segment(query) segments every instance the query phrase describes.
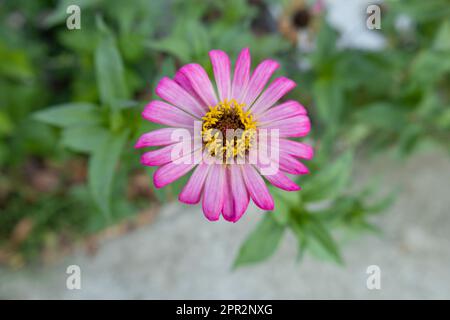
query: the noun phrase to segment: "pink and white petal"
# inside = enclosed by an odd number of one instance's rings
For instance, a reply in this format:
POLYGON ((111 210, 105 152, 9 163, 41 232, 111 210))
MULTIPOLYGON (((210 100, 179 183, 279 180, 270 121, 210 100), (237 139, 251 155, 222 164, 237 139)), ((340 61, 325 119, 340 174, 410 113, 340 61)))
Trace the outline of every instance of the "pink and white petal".
POLYGON ((263 176, 273 185, 281 189, 288 191, 297 191, 301 189, 300 187, 287 176, 282 172, 279 170, 276 174, 268 175, 263 176))
POLYGON ((300 142, 287 139, 280 139, 279 142, 279 147, 281 151, 289 154, 295 157, 304 159, 308 160, 312 159, 314 155, 314 151, 313 147, 307 144, 300 142))
POLYGON ((163 77, 159 82, 157 86, 155 91, 158 96, 186 112, 200 118, 204 115, 206 108, 198 103, 193 97, 176 82, 168 77, 163 77))
POLYGON ((193 159, 194 153, 201 149, 201 144, 194 144, 192 139, 189 141, 183 141, 170 145, 166 146, 162 148, 146 152, 141 157, 141 164, 148 166, 160 166, 170 162, 176 161, 184 157, 191 156, 193 159))
POLYGON ((249 203, 250 197, 244 182, 241 170, 239 165, 231 165, 227 170, 228 194, 229 199, 224 201, 223 215, 226 220, 234 222, 238 221, 242 216, 245 212, 247 208, 249 203))
POLYGON ((143 118, 152 122, 174 127, 193 128, 194 124, 194 121, 198 119, 187 113, 169 104, 162 101, 154 100, 147 105, 142 113, 143 118))
POLYGON ((271 184, 281 189, 288 191, 295 191, 300 190, 300 187, 296 184, 287 176, 283 173, 281 167, 280 169, 280 159, 274 159, 274 158, 267 162, 269 163, 263 162, 258 161, 256 166, 261 175, 267 179, 271 184))
POLYGON ((280 153, 279 166, 280 170, 290 174, 301 175, 307 174, 309 173, 309 169, 302 163, 292 156, 288 154, 282 153, 280 153))
POLYGON ((153 181, 156 188, 161 188, 167 185, 180 178, 189 172, 196 164, 193 162, 186 164, 187 163, 182 163, 170 162, 158 168, 155 172, 153 177, 153 181))
POLYGON ((230 169, 229 168, 225 168, 225 178, 224 195, 224 199, 222 211, 222 215, 224 219, 230 222, 233 222, 235 217, 234 206, 233 198, 231 188, 230 173, 230 169))
POLYGON ((177 145, 178 144, 174 144, 155 150, 149 151, 141 155, 141 164, 147 166, 160 166, 170 162, 173 161, 172 157, 171 155, 173 150, 177 145))
POLYGON ((182 202, 188 204, 195 204, 200 201, 205 181, 210 169, 210 165, 205 163, 200 163, 194 171, 189 180, 184 187, 179 195, 178 199, 182 202))
POLYGON ((182 88, 192 96, 200 105, 205 106, 202 100, 195 91, 191 83, 184 73, 180 70, 178 70, 175 75, 174 77, 174 81, 179 84, 182 88))
POLYGON ((296 83, 288 78, 282 77, 278 77, 280 78, 275 79, 261 95, 256 101, 251 108, 253 114, 257 115, 262 113, 274 105, 277 101, 294 88, 296 87, 296 83))
POLYGON ((205 182, 205 186, 202 203, 203 211, 207 219, 213 221, 218 220, 223 207, 224 199, 225 175, 225 169, 223 165, 219 164, 212 164, 208 175, 205 182))
POLYGON ((163 146, 179 142, 180 141, 173 138, 179 134, 176 134, 182 131, 182 130, 186 130, 186 134, 190 134, 192 137, 193 133, 192 131, 182 128, 160 128, 162 129, 157 129, 150 132, 144 134, 140 137, 135 145, 135 148, 151 147, 156 146, 163 146))
POLYGON ((218 102, 214 89, 210 80, 205 70, 198 64, 191 63, 184 66, 179 70, 189 81, 192 87, 198 96, 203 102, 206 109, 210 106, 215 106, 218 102))
POLYGON ((246 104, 246 109, 249 109, 255 100, 261 93, 274 72, 279 68, 279 63, 273 60, 265 60, 257 66, 252 75, 249 82, 245 95, 243 95, 242 102, 246 104))
POLYGON ((296 116, 263 124, 260 125, 260 128, 269 129, 279 129, 279 137, 304 137, 309 133, 311 126, 309 117, 305 115, 298 115, 296 116))
POLYGON ((259 124, 262 125, 275 121, 281 120, 295 116, 300 115, 307 115, 307 111, 301 104, 293 100, 289 100, 285 102, 274 107, 270 108, 261 114, 255 116, 259 124))
POLYGON ((244 181, 251 198, 255 203, 258 207, 264 210, 273 210, 274 206, 274 202, 272 197, 263 179, 253 166, 249 164, 241 165, 241 169, 244 181))
POLYGON ((211 50, 209 54, 213 68, 213 70, 217 87, 219 96, 219 100, 222 101, 226 99, 230 99, 231 88, 230 69, 230 60, 227 54, 220 50, 211 50))
POLYGON ((231 166, 230 172, 231 184, 231 188, 233 196, 234 205, 235 213, 235 221, 238 221, 246 211, 250 200, 250 196, 246 187, 241 170, 238 166, 231 166))
POLYGON ((251 59, 250 53, 248 48, 244 48, 240 53, 236 61, 233 80, 232 85, 231 97, 237 101, 242 101, 244 95, 246 91, 249 81, 250 77, 251 59))

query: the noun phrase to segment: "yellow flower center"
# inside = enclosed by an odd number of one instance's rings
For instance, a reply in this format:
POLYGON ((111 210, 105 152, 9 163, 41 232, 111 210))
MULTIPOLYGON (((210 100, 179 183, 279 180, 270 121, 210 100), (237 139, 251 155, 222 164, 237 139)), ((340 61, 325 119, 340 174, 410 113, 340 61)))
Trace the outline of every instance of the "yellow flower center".
POLYGON ((209 110, 202 119, 202 136, 204 146, 212 156, 220 156, 221 153, 224 159, 234 158, 240 156, 242 158, 252 145, 256 132, 256 123, 250 111, 244 112, 245 104, 240 104, 234 99, 229 100, 225 99, 213 107, 209 107, 209 110))

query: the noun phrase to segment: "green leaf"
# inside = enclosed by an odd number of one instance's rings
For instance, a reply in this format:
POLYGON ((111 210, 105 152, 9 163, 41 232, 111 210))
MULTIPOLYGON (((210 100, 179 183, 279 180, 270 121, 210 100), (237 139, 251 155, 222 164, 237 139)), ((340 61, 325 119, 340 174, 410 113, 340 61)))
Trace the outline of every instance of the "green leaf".
POLYGON ((61 143, 65 146, 75 151, 90 153, 94 152, 98 148, 105 142, 109 135, 109 132, 105 128, 96 126, 79 126, 77 127, 71 127, 67 128, 62 132, 61 143))
POLYGON ((290 207, 288 203, 282 198, 276 194, 273 194, 274 199, 275 203, 275 207, 273 211, 270 213, 276 222, 277 221, 279 224, 284 225, 288 223, 289 217, 290 207))
POLYGON ((444 18, 450 14, 450 8, 446 5, 448 4, 447 0, 430 0, 426 1, 420 0, 411 0, 407 1, 389 1, 389 5, 398 12, 405 15, 409 16, 417 23, 426 24, 438 19, 444 18))
POLYGON ((445 107, 444 108, 437 118, 436 121, 437 126, 442 129, 446 129, 446 130, 450 129, 450 105, 445 107))
POLYGON ((161 51, 170 54, 184 63, 194 60, 201 64, 203 59, 208 55, 205 54, 211 46, 208 31, 204 25, 200 23, 195 19, 183 17, 180 17, 177 21, 173 31, 169 36, 159 40, 154 40, 146 44, 148 47, 154 50, 161 51))
POLYGON ((277 222, 283 225, 287 223, 289 219, 289 214, 292 207, 296 207, 298 208, 301 204, 301 194, 298 192, 292 192, 284 191, 272 186, 269 186, 270 192, 273 196, 275 202, 275 206, 274 210, 270 213, 277 222))
POLYGON ((358 123, 354 125, 349 127, 343 135, 343 141, 346 141, 348 146, 353 147, 359 146, 369 135, 372 131, 372 129, 364 123, 358 122, 358 123))
POLYGON ((370 214, 382 213, 394 203, 397 197, 398 193, 399 190, 396 190, 374 203, 365 207, 365 211, 370 214))
POLYGON ((339 197, 329 205, 330 206, 325 209, 314 212, 322 217, 323 220, 329 223, 334 223, 338 221, 342 221, 348 218, 355 209, 358 209, 359 202, 355 198, 351 197, 339 197))
POLYGON ((298 247, 297 262, 300 262, 303 258, 306 250, 308 246, 308 241, 306 233, 304 227, 307 222, 309 215, 302 210, 298 210, 294 209, 289 217, 289 227, 297 239, 298 243, 298 247))
POLYGON ((362 220, 355 223, 351 224, 350 223, 350 227, 356 230, 356 231, 367 232, 377 235, 382 235, 383 233, 381 229, 377 226, 364 220, 362 220))
POLYGON ((309 250, 313 255, 320 259, 333 261, 339 264, 343 261, 340 254, 339 249, 337 245, 329 232, 318 217, 310 213, 300 211, 296 210, 294 215, 291 216, 290 225, 289 225, 298 240, 299 246, 299 252, 298 261, 304 255, 305 250, 309 250))
POLYGON ((181 62, 186 63, 190 60, 191 55, 191 51, 188 44, 183 40, 173 36, 171 37, 167 37, 163 39, 154 41, 147 43, 147 46, 151 49, 168 53, 172 55, 181 61, 181 62))
POLYGON ((100 146, 94 150, 90 159, 89 158, 88 174, 89 188, 95 202, 102 212, 106 215, 110 215, 110 208, 112 185, 115 170, 119 161, 120 155, 128 136, 128 132, 126 131, 119 134, 110 134, 100 146))
POLYGON ((301 262, 304 256, 308 246, 307 239, 304 237, 299 237, 298 244, 298 250, 296 260, 297 262, 301 262))
POLYGON ((342 191, 349 181, 352 167, 352 163, 353 153, 349 151, 342 155, 333 163, 328 166, 324 166, 320 168, 317 174, 303 184, 302 198, 306 202, 313 202, 327 199, 328 200, 332 200, 339 196, 342 191))
POLYGON ((33 77, 34 73, 33 66, 32 62, 30 58, 27 54, 28 51, 22 50, 16 50, 7 46, 0 42, 0 74, 3 78, 3 76, 9 77, 15 80, 21 81, 28 80, 33 77))
POLYGON ((343 261, 339 249, 337 245, 325 226, 317 219, 312 219, 306 224, 305 229, 308 235, 308 249, 317 257, 326 260, 330 260, 342 265, 343 261))
POLYGON ((340 120, 343 106, 343 95, 342 90, 340 86, 337 82, 327 78, 321 78, 315 83, 313 88, 316 104, 317 112, 319 117, 322 122, 328 125, 337 126, 340 120))
POLYGON ((411 65, 411 81, 414 81, 425 87, 430 86, 434 84, 439 81, 442 77, 450 71, 450 59, 448 59, 449 53, 444 51, 421 50, 414 59, 411 65))
POLYGON ((398 144, 399 146, 400 156, 402 156, 407 155, 412 153, 423 135, 424 131, 423 130, 420 126, 416 124, 412 124, 403 130, 399 138, 398 144))
POLYGON ((441 50, 450 51, 450 21, 448 20, 447 20, 442 23, 436 36, 434 40, 434 46, 433 44, 434 49, 439 50, 441 50))
POLYGON ((324 64, 326 64, 335 56, 336 50, 336 43, 338 36, 337 31, 332 28, 324 19, 321 24, 320 32, 317 36, 316 53, 313 57, 318 69, 323 68, 324 64))
POLYGON ((400 109, 395 104, 388 102, 378 102, 371 104, 367 105, 360 110, 355 113, 355 117, 358 122, 372 126, 376 128, 391 130, 400 130, 404 125, 406 121, 406 113, 400 109))
POLYGON ((0 111, 0 136, 6 135, 12 132, 14 128, 14 125, 12 121, 6 112, 4 112, 0 111))
POLYGON ((186 22, 183 26, 183 28, 186 32, 185 40, 188 44, 192 51, 193 57, 197 60, 205 56, 205 52, 207 52, 210 46, 208 34, 206 27, 202 24, 195 20, 191 20, 186 22))
POLYGON ((90 103, 75 102, 73 103, 68 103, 51 107, 34 113, 33 118, 44 123, 61 127, 66 127, 82 125, 94 125, 100 123, 101 120, 98 107, 90 103))
POLYGON ((253 231, 250 234, 241 247, 234 263, 234 268, 263 261, 271 256, 275 251, 284 233, 285 228, 279 224, 270 216, 266 215, 253 231))
POLYGON ((118 109, 121 101, 129 99, 128 91, 125 80, 125 73, 122 58, 117 48, 115 39, 111 32, 107 28, 101 20, 98 20, 98 27, 100 30, 102 35, 95 51, 95 63, 97 82, 100 94, 100 99, 102 103, 114 109, 118 109))

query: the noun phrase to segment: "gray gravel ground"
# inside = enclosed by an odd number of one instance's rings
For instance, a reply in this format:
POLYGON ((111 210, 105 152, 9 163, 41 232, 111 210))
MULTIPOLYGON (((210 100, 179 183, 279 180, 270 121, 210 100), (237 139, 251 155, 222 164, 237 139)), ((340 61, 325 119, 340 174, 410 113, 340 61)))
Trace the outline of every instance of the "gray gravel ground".
POLYGON ((356 170, 359 183, 376 173, 385 175, 385 186, 388 191, 395 185, 403 185, 403 190, 394 206, 384 215, 379 216, 378 224, 385 233, 382 237, 367 235, 350 242, 343 249, 346 264, 342 267, 318 261, 308 257, 300 264, 295 263, 296 243, 292 237, 286 237, 277 253, 267 263, 231 271, 230 266, 241 242, 257 222, 262 214, 253 209, 238 224, 206 222, 198 208, 175 205, 167 206, 154 224, 142 228, 130 234, 103 244, 95 257, 79 252, 69 257, 63 262, 50 267, 37 267, 17 272, 0 270, 0 298, 49 299, 109 298, 138 299, 148 298, 231 299, 276 299, 329 298, 360 299, 399 298, 403 299, 422 298, 450 298, 450 209, 450 162, 447 154, 439 152, 417 154, 405 162, 398 162, 387 156, 359 166, 356 170), (67 290, 65 269, 70 264, 80 265, 82 272, 82 290, 67 290), (367 290, 366 285, 366 267, 374 263, 381 268, 381 290, 367 290))

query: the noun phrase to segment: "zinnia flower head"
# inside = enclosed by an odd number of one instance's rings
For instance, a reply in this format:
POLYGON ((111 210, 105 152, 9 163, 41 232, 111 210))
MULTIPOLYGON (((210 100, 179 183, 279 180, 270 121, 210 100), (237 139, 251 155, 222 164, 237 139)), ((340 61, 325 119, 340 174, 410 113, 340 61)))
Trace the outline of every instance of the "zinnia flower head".
POLYGON ((147 166, 158 166, 153 178, 155 187, 162 188, 192 171, 191 176, 179 195, 179 201, 188 204, 195 204, 201 201, 204 214, 210 220, 218 220, 221 214, 227 221, 237 222, 247 209, 250 199, 262 210, 274 210, 274 202, 264 179, 276 187, 288 191, 296 191, 301 188, 287 176, 307 174, 309 169, 297 159, 312 159, 314 150, 308 145, 288 138, 306 136, 310 129, 310 121, 305 108, 297 102, 290 100, 277 104, 278 100, 295 87, 295 82, 284 77, 277 78, 265 88, 273 74, 279 66, 277 62, 269 59, 261 62, 251 74, 251 59, 249 49, 245 48, 239 54, 232 75, 230 59, 224 51, 214 50, 209 52, 215 79, 214 87, 204 69, 197 63, 188 64, 179 69, 172 80, 166 76, 157 84, 156 93, 163 101, 157 100, 151 101, 142 112, 144 119, 167 126, 141 135, 135 147, 161 147, 142 154, 141 163, 147 166))

